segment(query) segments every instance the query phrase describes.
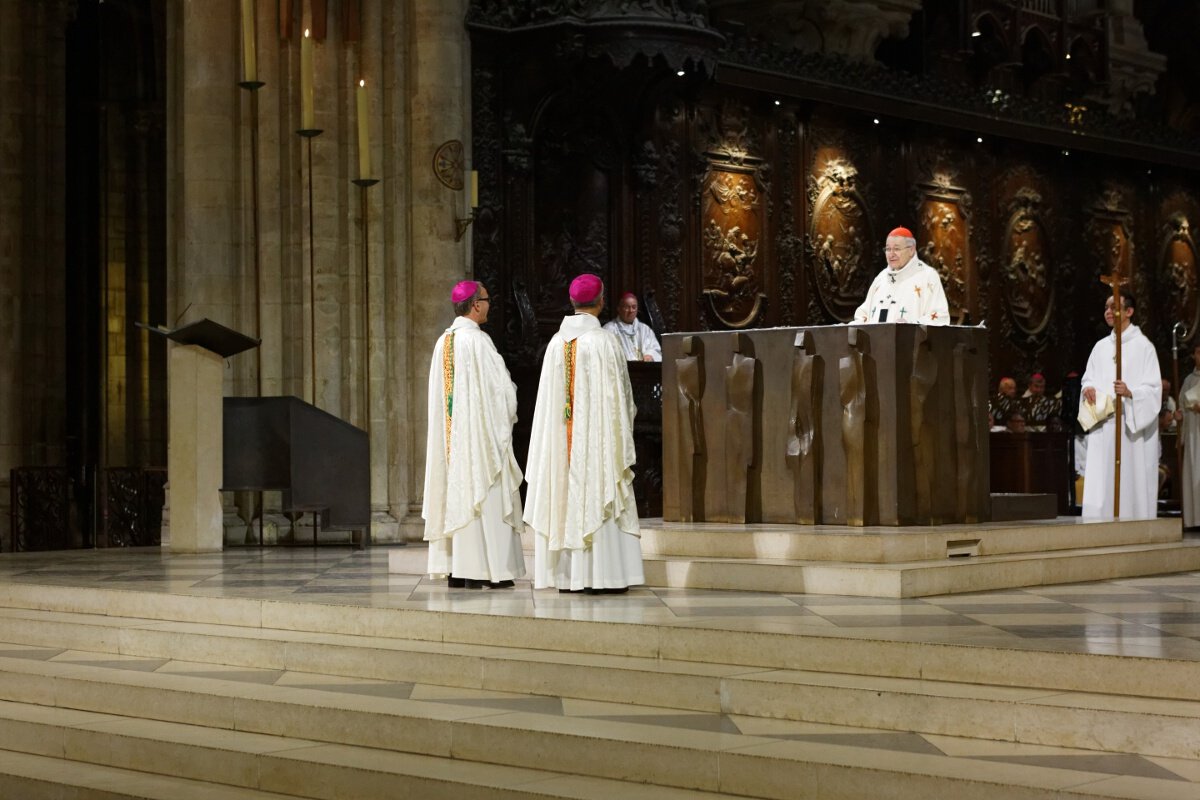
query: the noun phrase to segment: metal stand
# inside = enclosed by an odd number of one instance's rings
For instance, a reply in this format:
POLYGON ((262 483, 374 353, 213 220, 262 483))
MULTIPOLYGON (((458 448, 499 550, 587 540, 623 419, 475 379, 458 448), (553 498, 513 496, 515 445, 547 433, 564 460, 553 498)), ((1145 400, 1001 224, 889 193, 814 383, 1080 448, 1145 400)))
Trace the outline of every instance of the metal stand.
POLYGON ((314 221, 312 151, 312 140, 324 132, 319 129, 301 129, 296 132, 306 140, 307 158, 308 230, 309 258, 310 337, 311 403, 319 408, 317 400, 316 315, 315 278, 314 221))

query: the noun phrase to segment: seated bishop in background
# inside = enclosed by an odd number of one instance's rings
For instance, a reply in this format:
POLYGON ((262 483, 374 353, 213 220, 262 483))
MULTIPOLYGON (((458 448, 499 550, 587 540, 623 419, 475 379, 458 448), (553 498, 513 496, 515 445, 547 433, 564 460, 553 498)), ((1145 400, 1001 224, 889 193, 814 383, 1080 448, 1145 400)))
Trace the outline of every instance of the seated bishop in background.
POLYGON ((616 336, 621 345, 627 361, 647 361, 660 362, 662 358, 660 345, 654 331, 647 325, 637 319, 638 303, 636 296, 631 293, 625 293, 620 300, 617 311, 617 317, 604 325, 604 329, 609 331, 616 336))

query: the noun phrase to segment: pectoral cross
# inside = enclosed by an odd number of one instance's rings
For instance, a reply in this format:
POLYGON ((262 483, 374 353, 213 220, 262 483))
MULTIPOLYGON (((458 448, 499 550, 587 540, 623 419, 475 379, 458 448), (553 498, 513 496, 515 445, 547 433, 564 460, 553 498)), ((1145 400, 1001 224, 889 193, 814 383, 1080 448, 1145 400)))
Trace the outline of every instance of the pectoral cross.
MULTIPOLYGON (((1101 282, 1111 287, 1113 295, 1113 303, 1115 346, 1115 379, 1119 382, 1122 378, 1122 338, 1125 319, 1120 287, 1128 283, 1127 279, 1122 276, 1119 257, 1110 275, 1101 277, 1101 282)), ((1115 432, 1113 517, 1119 518, 1121 473, 1121 459, 1123 400, 1122 396, 1114 392, 1114 412, 1116 421, 1115 432)))

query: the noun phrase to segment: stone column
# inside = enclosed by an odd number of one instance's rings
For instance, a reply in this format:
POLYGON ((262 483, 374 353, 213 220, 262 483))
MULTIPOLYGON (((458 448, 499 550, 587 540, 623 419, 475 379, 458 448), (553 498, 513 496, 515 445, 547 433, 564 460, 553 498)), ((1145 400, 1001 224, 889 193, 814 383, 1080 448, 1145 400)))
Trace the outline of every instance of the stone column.
POLYGON ((0 544, 7 546, 9 534, 9 470, 21 462, 21 426, 20 361, 22 233, 24 200, 24 84, 22 11, 24 4, 0 2, 0 184, 6 188, 0 194, 0 512, 0 544))
POLYGON ((460 243, 455 241, 455 218, 468 215, 468 192, 453 192, 441 184, 432 170, 433 154, 448 139, 463 141, 469 169, 470 140, 469 41, 463 22, 467 12, 467 0, 412 4, 414 16, 394 34, 403 37, 409 57, 392 62, 388 90, 394 108, 390 136, 407 161, 388 163, 389 173, 408 182, 395 181, 389 194, 393 246, 387 256, 392 295, 402 310, 388 330, 391 374, 389 382, 396 403, 389 420, 389 504, 394 515, 402 520, 401 535, 419 540, 424 527, 419 516, 425 476, 425 441, 428 364, 434 341, 454 317, 448 297, 451 286, 469 275, 469 232, 460 243), (411 239, 404 245, 403 234, 406 230, 411 239))
POLYGON ((64 386, 64 114, 65 26, 69 9, 66 3, 57 0, 43 3, 0 3, 0 186, 5 187, 0 194, 0 544, 7 545, 9 533, 9 473, 17 465, 65 465, 64 440, 65 401, 64 386))
POLYGON ((176 134, 168 146, 173 148, 173 201, 168 227, 176 240, 168 291, 168 315, 172 321, 187 308, 182 323, 208 317, 235 328, 244 327, 238 313, 239 276, 241 251, 242 207, 238 177, 240 143, 234 123, 239 112, 237 40, 239 7, 235 0, 184 0, 179 10, 181 21, 177 38, 178 100, 172 111, 176 134))

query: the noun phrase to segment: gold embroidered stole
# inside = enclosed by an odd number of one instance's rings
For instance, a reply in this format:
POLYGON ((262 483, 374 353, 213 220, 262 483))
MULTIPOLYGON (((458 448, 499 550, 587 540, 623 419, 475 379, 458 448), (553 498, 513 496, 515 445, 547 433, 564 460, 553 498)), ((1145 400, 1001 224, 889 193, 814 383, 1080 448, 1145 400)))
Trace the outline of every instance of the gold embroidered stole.
POLYGON ((444 343, 443 354, 443 373, 445 404, 444 422, 446 455, 447 463, 450 457, 451 439, 451 426, 453 410, 454 364, 454 351, 453 346, 455 333, 447 332, 444 343))
POLYGON ((566 397, 564 411, 564 420, 566 425, 567 447, 567 457, 569 465, 571 455, 573 424, 573 404, 574 394, 577 340, 573 340, 564 343, 564 356, 566 397))

